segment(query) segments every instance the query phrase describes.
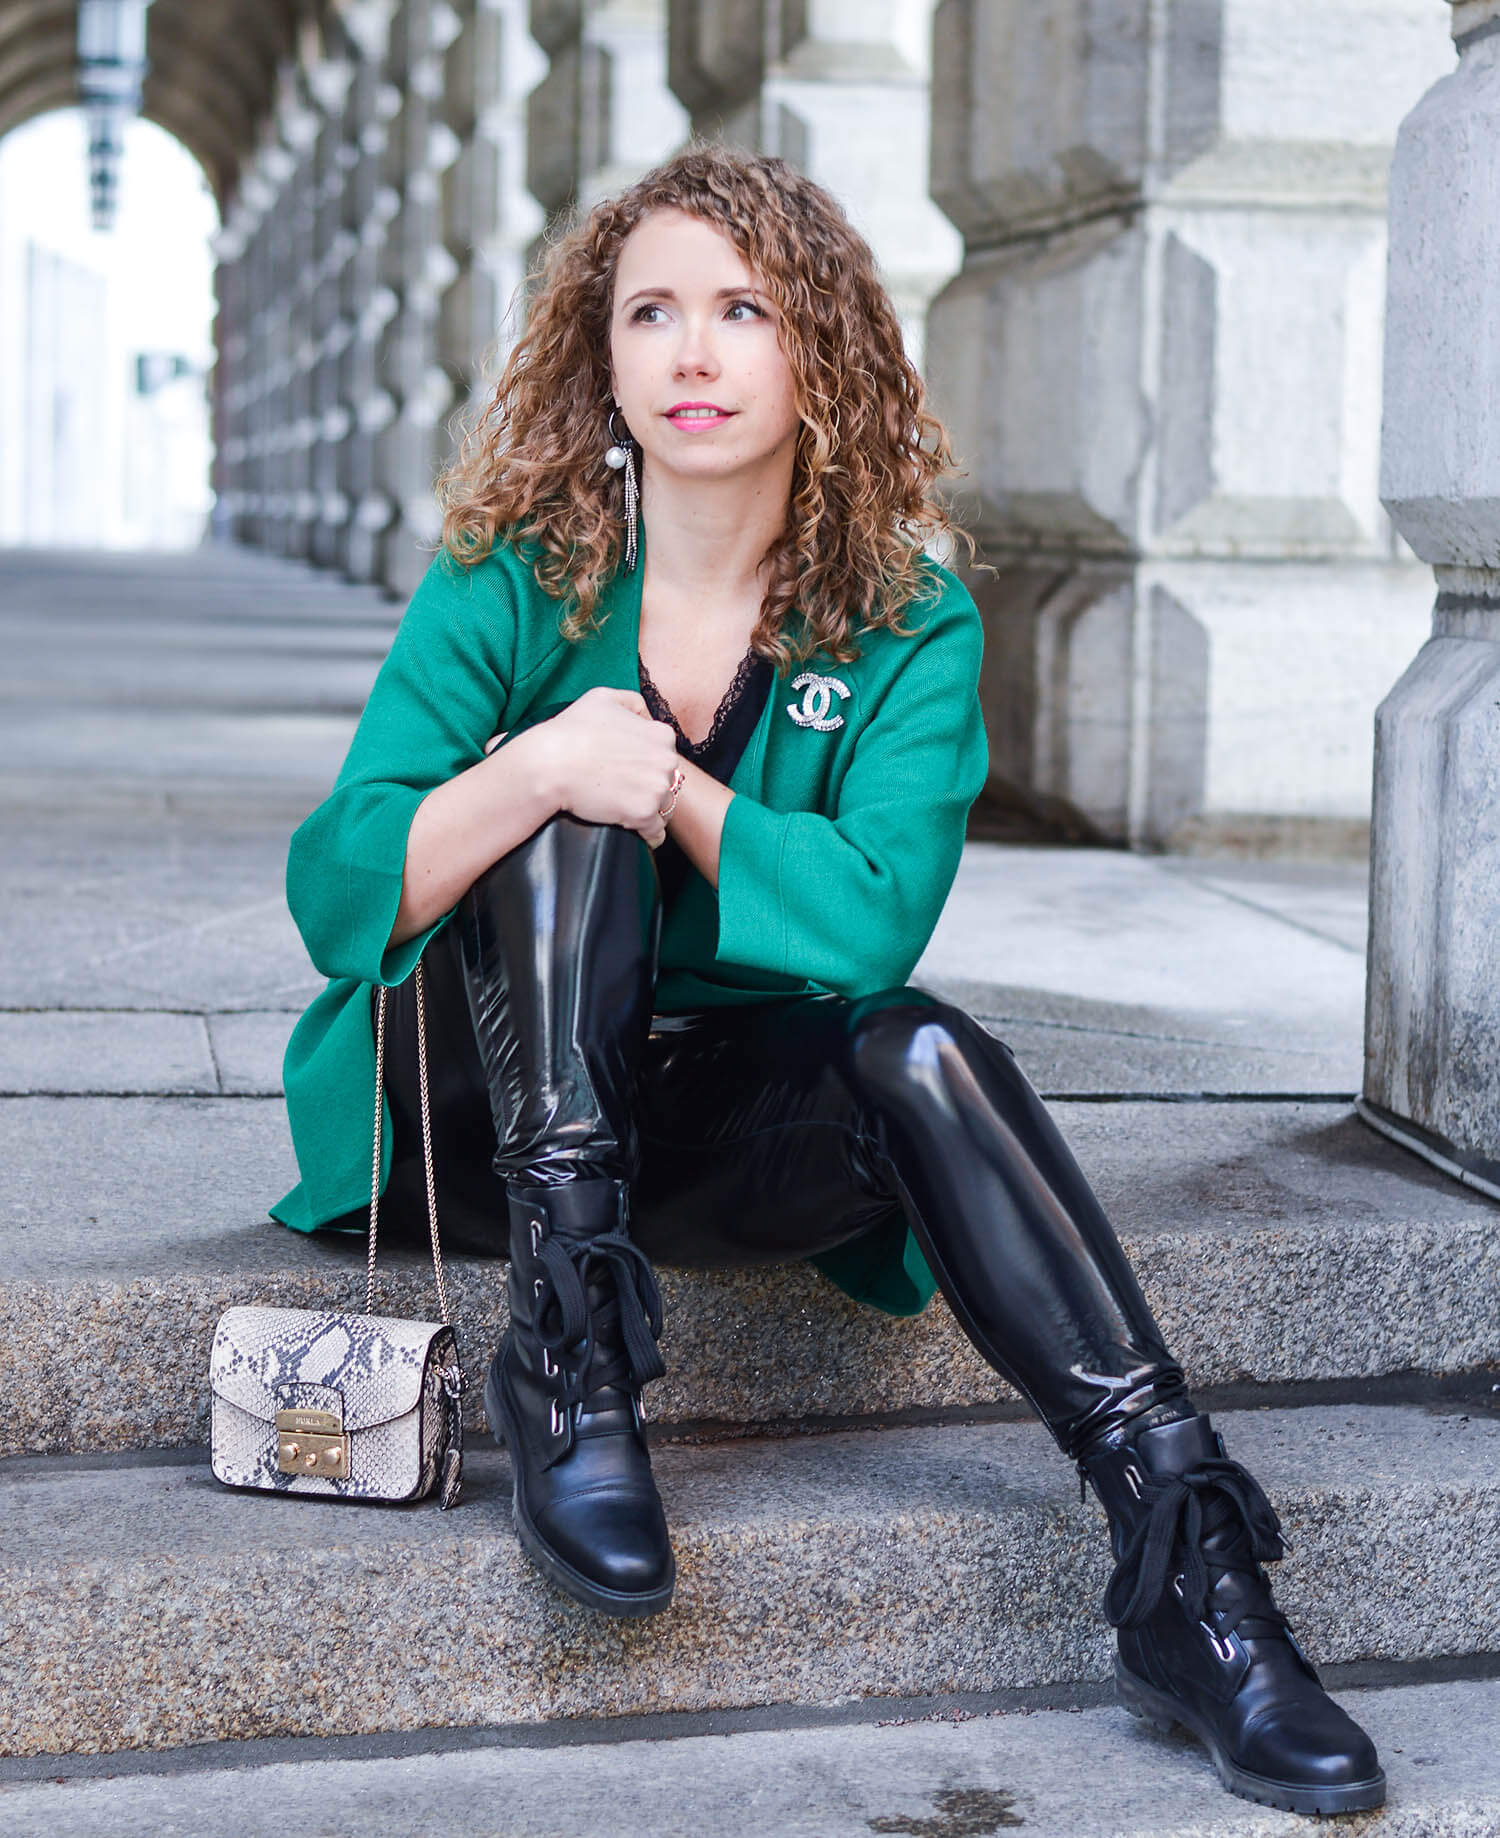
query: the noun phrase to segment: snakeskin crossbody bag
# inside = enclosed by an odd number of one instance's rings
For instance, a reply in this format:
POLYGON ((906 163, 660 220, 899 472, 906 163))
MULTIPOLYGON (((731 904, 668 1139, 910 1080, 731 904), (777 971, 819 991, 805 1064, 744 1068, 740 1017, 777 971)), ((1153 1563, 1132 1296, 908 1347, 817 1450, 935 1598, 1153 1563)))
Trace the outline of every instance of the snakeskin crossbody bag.
POLYGON ((212 1472, 219 1481, 234 1487, 392 1502, 420 1500, 437 1489, 441 1508, 459 1499, 462 1476, 462 1396, 465 1382, 449 1311, 439 1242, 429 1106, 423 977, 420 962, 415 969, 419 1086, 431 1247, 441 1321, 435 1324, 373 1314, 382 1137, 386 988, 377 996, 374 1140, 364 1314, 253 1306, 232 1307, 217 1322, 210 1363, 212 1472))

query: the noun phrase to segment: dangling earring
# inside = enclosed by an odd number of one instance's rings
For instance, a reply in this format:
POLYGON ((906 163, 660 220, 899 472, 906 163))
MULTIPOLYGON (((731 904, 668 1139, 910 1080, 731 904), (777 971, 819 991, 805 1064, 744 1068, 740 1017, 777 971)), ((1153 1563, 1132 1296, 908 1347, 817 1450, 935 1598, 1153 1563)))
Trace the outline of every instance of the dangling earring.
POLYGON ((621 435, 614 428, 618 409, 612 409, 607 424, 612 443, 604 455, 605 463, 611 470, 624 472, 625 514, 625 573, 633 573, 637 567, 638 547, 637 531, 639 492, 634 456, 635 444, 628 433, 621 435))

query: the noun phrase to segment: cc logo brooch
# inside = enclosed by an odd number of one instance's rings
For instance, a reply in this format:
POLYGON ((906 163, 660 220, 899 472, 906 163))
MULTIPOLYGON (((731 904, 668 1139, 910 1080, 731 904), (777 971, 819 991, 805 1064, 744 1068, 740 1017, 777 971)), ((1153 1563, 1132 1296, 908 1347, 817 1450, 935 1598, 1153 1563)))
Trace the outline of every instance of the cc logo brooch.
POLYGON ((798 725, 822 731, 837 729, 844 724, 843 714, 829 714, 835 694, 841 702, 851 694, 849 687, 836 678, 804 671, 792 681, 792 690, 802 690, 802 702, 786 704, 787 712, 798 725))

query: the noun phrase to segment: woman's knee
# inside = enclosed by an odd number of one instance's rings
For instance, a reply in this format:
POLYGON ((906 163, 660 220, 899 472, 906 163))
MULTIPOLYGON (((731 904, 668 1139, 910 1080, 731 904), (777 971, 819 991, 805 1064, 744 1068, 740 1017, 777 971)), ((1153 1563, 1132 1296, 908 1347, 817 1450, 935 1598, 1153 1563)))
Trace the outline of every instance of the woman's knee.
POLYGON ((465 934, 472 938, 483 932, 507 936, 524 948, 543 926, 563 936, 613 934, 654 955, 660 922, 660 886, 651 849, 636 832, 619 826, 590 824, 561 811, 479 876, 461 901, 459 911, 465 934))
POLYGON ((474 882, 469 895, 483 898, 488 890, 555 876, 562 870, 593 872, 599 864, 621 863, 636 878, 655 877, 651 850, 637 832, 620 826, 588 823, 563 810, 539 826, 537 830, 494 862, 474 882))
POLYGON ((847 1031, 851 1076, 864 1095, 877 1098, 883 1094, 915 1094, 946 1082, 945 1070, 964 1065, 1019 1072, 1009 1048, 990 1034, 962 1008, 916 986, 887 990, 855 1001, 848 1012, 847 1031))

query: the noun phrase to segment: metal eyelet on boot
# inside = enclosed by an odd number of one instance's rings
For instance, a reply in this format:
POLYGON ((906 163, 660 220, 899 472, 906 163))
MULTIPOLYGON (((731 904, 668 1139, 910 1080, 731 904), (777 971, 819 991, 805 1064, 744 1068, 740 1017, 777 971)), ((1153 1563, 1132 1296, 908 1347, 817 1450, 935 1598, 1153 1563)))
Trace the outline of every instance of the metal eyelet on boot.
POLYGON ((544 1375, 549 1378, 557 1376, 560 1370, 558 1363, 553 1360, 550 1352, 544 1346, 542 1354, 542 1360, 544 1375))
POLYGON ((1139 1469, 1132 1464, 1126 1464, 1123 1469, 1123 1476, 1134 1497, 1138 1500, 1143 1497, 1144 1487, 1144 1478, 1139 1469))
POLYGON ((1237 1650, 1232 1640, 1227 1637, 1220 1637, 1212 1626, 1204 1621, 1200 1621, 1199 1625, 1208 1637, 1216 1655, 1225 1664, 1233 1662, 1237 1655, 1237 1650))
POLYGON ((530 1225, 530 1242, 533 1256, 539 1254, 540 1247, 542 1240, 542 1234, 540 1224, 533 1220, 530 1225))
MULTIPOLYGON (((1198 1624, 1209 1639, 1218 1658, 1224 1663, 1230 1663, 1236 1658, 1236 1649, 1230 1638, 1219 1636, 1213 1626, 1206 1621, 1200 1620, 1198 1624)), ((1171 1586, 1179 1601, 1185 1601, 1184 1575, 1179 1573, 1171 1578, 1171 1586)))
POLYGON ((559 1409, 557 1402, 553 1400, 550 1406, 550 1428, 553 1436, 561 1436, 565 1433, 566 1425, 566 1417, 559 1409))

